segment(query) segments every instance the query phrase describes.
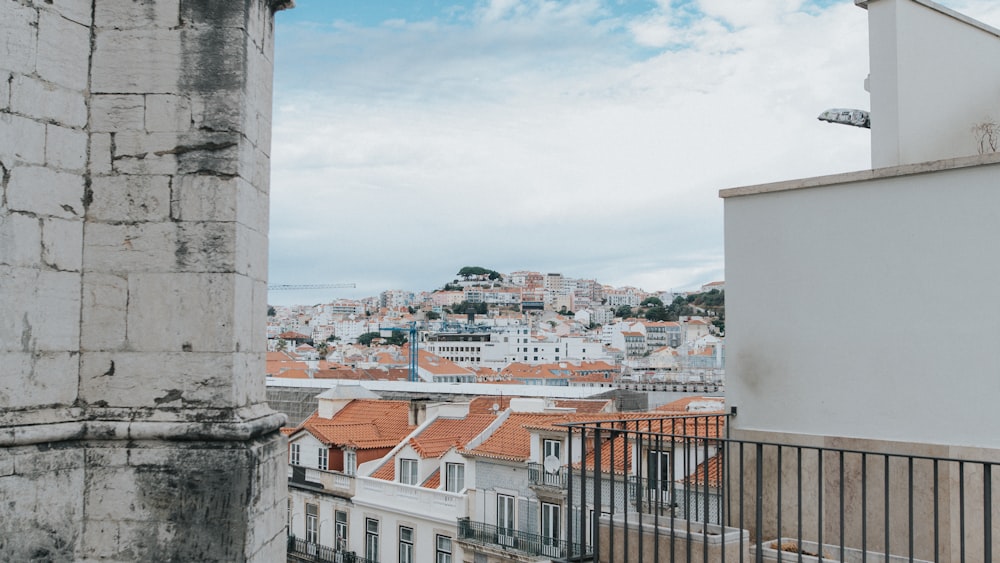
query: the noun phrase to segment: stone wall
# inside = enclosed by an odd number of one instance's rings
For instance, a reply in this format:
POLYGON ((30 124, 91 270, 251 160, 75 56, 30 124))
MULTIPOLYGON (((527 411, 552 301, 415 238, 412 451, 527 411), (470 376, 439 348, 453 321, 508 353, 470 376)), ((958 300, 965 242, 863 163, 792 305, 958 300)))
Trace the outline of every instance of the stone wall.
POLYGON ((285 443, 276 430, 284 419, 264 403, 264 377, 269 155, 274 11, 291 2, 268 0, 0 0, 0 312, 0 505, 0 560, 41 561, 280 560, 284 553, 285 443))

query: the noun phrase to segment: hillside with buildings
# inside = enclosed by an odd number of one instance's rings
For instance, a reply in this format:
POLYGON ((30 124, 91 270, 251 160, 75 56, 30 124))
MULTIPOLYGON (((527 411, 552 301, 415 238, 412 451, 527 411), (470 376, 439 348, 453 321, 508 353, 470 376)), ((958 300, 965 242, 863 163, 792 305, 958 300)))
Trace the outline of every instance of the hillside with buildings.
POLYGON ((435 291, 416 293, 390 289, 375 297, 296 307, 268 307, 268 376, 279 378, 341 378, 455 382, 505 382, 538 385, 572 385, 607 386, 619 381, 721 382, 724 365, 724 282, 713 282, 694 292, 682 293, 611 287, 592 280, 523 271, 503 274, 488 269, 465 267, 458 278, 435 291))

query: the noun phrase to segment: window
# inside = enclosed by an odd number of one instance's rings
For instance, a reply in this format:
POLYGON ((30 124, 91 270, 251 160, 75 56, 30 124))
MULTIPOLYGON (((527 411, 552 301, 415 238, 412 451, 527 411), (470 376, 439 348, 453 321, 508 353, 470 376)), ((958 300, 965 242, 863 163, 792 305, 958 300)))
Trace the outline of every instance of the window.
POLYGON ((339 550, 346 550, 348 538, 348 516, 346 511, 335 511, 335 548, 339 550))
POLYGON ((435 563, 452 563, 452 538, 444 535, 436 535, 436 554, 435 563))
POLYGON ((446 463, 446 475, 445 490, 449 492, 460 492, 464 487, 464 464, 458 463, 446 463))
POLYGON ((366 532, 365 557, 371 561, 378 561, 379 553, 379 520, 371 518, 366 518, 366 532))
POLYGON ((317 465, 319 469, 324 470, 328 469, 329 454, 329 450, 325 446, 321 446, 318 450, 318 454, 317 465))
POLYGON ((348 475, 354 475, 356 471, 357 463, 356 452, 353 450, 345 450, 344 453, 344 473, 348 475))
POLYGON ((550 456, 553 456, 561 461, 561 441, 547 439, 543 441, 543 461, 550 456))
POLYGON ((647 452, 647 487, 652 498, 661 500, 670 503, 671 484, 670 473, 670 452, 651 450, 647 452))
POLYGON ((404 459, 406 458, 400 460, 400 469, 399 482, 403 484, 417 485, 417 460, 413 459, 404 459))
POLYGON ((311 543, 318 543, 318 505, 314 504, 308 503, 306 505, 306 542, 311 543))
POLYGON ((408 527, 401 526, 399 529, 399 563, 413 563, 414 559, 413 534, 413 529, 408 527))
POLYGON ((300 465, 300 443, 294 443, 290 445, 290 465, 300 465))
POLYGON ((542 503, 541 510, 541 514, 542 550, 544 555, 559 556, 559 540, 561 535, 560 520, 560 506, 555 504, 546 503, 542 503))
POLYGON ((512 545, 514 532, 515 518, 515 514, 514 510, 515 500, 513 496, 497 494, 497 526, 500 537, 500 543, 503 545, 512 545))

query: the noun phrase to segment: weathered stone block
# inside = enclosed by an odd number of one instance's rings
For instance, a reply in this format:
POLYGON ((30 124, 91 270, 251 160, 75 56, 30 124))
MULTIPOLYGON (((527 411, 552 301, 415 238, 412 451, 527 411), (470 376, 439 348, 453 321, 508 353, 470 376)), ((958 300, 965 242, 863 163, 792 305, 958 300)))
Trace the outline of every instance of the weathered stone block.
POLYGON ((39 76, 49 82, 74 90, 80 91, 86 88, 88 75, 90 43, 90 28, 65 18, 55 11, 43 10, 39 12, 38 31, 38 43, 36 65, 36 70, 39 76))
POLYGON ((99 221, 116 222, 135 222, 164 221, 169 218, 171 186, 169 176, 137 176, 120 175, 114 176, 93 178, 91 184, 91 202, 87 210, 88 219, 99 221))
POLYGON ((16 2, 4 2, 0 7, 0 62, 1 68, 19 73, 34 73, 36 55, 35 51, 38 15, 35 9, 16 2))
POLYGON ((61 124, 74 127, 83 127, 87 122, 87 110, 84 96, 80 92, 64 88, 55 84, 22 75, 15 75, 11 85, 11 99, 10 106, 13 111, 28 116, 40 119, 52 120, 61 124))
POLYGON ((0 72, 0 111, 9 108, 10 98, 10 87, 9 82, 12 75, 8 72, 0 72))
POLYGON ((11 171, 7 194, 8 208, 14 211, 24 211, 40 215, 67 218, 82 216, 83 208, 84 182, 80 175, 55 171, 48 168, 29 166, 15 168, 11 171))
POLYGON ((9 168, 19 162, 30 164, 45 164, 45 144, 46 130, 45 125, 36 121, 7 113, 0 113, 0 129, 6 133, 0 136, 0 161, 9 168))
POLYGON ((128 131, 143 132, 145 125, 145 98, 140 95, 93 95, 90 102, 91 106, 90 127, 92 132, 123 132, 128 131))
POLYGON ((87 273, 83 275, 81 349, 85 351, 116 350, 124 347, 126 335, 126 309, 128 301, 128 287, 126 278, 96 273, 87 273))
POLYGON ((232 272, 234 268, 235 252, 233 223, 145 223, 129 225, 121 224, 105 224, 89 222, 85 226, 84 257, 86 271, 113 273, 146 272, 232 272))
POLYGON ((126 93, 143 94, 151 92, 176 92, 184 64, 182 34, 179 30, 158 29, 122 30, 99 28, 96 33, 91 75, 91 91, 96 94, 111 93, 126 93))
MULTIPOLYGON (((82 454, 76 457, 75 467, 66 467, 46 473, 35 472, 30 476, 18 474, 0 478, 0 500, 3 504, 5 514, 17 515, 11 518, 0 518, 0 536, 3 540, 2 554, 5 561, 72 561, 76 559, 75 554, 76 543, 82 535, 82 496, 65 492, 83 490, 82 454)), ((43 467, 50 466, 45 457, 64 457, 66 452, 53 449, 38 455, 30 455, 31 461, 43 467)), ((25 456, 14 454, 16 471, 31 463, 22 460, 25 456)), ((13 451, 37 451, 36 447, 24 447, 13 451)))
POLYGON ((90 170, 92 174, 99 175, 110 174, 112 171, 112 141, 110 133, 95 133, 90 135, 90 170))
POLYGON ((128 342, 131 349, 139 351, 192 351, 229 352, 234 351, 235 284, 240 276, 228 274, 172 273, 132 274, 129 278, 128 342))
POLYGON ((17 213, 0 214, 0 265, 28 267, 37 267, 41 256, 41 226, 38 218, 17 213))
POLYGON ((3 281, 4 291, 0 291, 0 311, 5 311, 0 317, 0 351, 46 352, 76 351, 79 340, 79 323, 71 320, 79 317, 80 308, 79 285, 79 273, 61 272, 0 266, 0 277, 3 281))
POLYGON ((229 408, 238 407, 233 398, 232 387, 232 354, 197 352, 83 352, 80 373, 80 399, 93 406, 135 408, 152 407, 165 409, 190 408, 229 408))
POLYGON ((91 0, 53 0, 44 4, 43 9, 53 10, 68 19, 83 25, 88 26, 92 23, 92 5, 91 0))
POLYGON ((78 362, 76 355, 65 352, 32 353, 14 352, 0 352, 0 360, 4 364, 0 371, 0 403, 4 404, 5 408, 13 410, 48 405, 68 405, 74 402, 77 394, 78 362), (23 377, 29 373, 32 377, 23 377))
POLYGON ((231 222, 237 220, 238 195, 242 190, 250 188, 242 178, 237 177, 227 178, 210 175, 183 175, 175 178, 171 198, 171 215, 175 220, 188 221, 218 221, 231 222))
POLYGON ((46 126, 46 142, 45 149, 47 165, 52 168, 62 169, 68 171, 81 171, 86 167, 87 153, 87 135, 84 131, 66 128, 50 124, 46 126))
POLYGON ((80 271, 82 264, 82 244, 83 222, 79 220, 69 220, 58 218, 47 218, 42 220, 42 261, 53 269, 65 271, 80 271))
POLYGON ((151 94, 146 96, 146 111, 145 116, 146 130, 150 132, 166 131, 171 132, 186 132, 191 128, 192 118, 191 105, 189 100, 182 96, 162 94, 151 94))
POLYGON ((131 29, 144 28, 174 28, 180 25, 178 0, 141 0, 130 2, 99 2, 95 4, 94 22, 97 27, 102 28, 131 29))
POLYGON ((236 245, 235 268, 236 272, 247 276, 252 279, 258 280, 267 279, 267 257, 268 243, 266 234, 251 229, 241 224, 236 225, 236 245))

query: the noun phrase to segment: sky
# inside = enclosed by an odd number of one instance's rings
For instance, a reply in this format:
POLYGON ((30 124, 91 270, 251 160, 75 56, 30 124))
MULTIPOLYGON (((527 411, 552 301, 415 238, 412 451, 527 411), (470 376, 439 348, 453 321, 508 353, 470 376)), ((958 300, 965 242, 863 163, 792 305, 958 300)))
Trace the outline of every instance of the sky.
MULTIPOLYGON (((480 266, 502 272, 529 270, 652 290, 691 290, 724 277, 722 189, 870 168, 869 131, 816 120, 828 108, 870 108, 863 82, 868 73, 867 12, 847 0, 296 0, 296 8, 276 14, 269 279, 272 284, 356 283, 356 288, 269 293, 272 305, 308 304, 375 295, 386 289, 430 291, 455 278, 462 266, 480 266)), ((1000 24, 1000 3, 990 0, 944 0, 942 4, 993 25, 1000 24)))

